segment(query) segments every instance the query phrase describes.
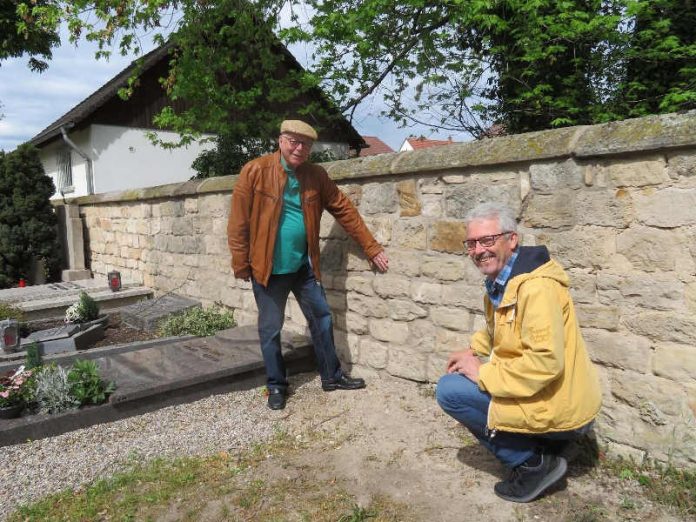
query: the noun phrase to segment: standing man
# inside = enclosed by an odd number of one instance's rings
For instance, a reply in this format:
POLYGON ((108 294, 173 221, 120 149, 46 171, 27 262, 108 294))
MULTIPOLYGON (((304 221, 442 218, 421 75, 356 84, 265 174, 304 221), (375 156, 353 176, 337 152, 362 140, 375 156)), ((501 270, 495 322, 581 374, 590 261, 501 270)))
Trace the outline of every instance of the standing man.
POLYGON ((486 278, 484 304, 487 327, 473 335, 470 348, 450 355, 447 364, 447 374, 440 379, 437 388, 437 400, 443 410, 462 424, 511 471, 507 479, 496 484, 494 490, 499 497, 513 502, 530 502, 563 477, 567 469, 566 459, 552 452, 554 441, 573 439, 587 432, 600 409, 601 395, 597 373, 589 358, 581 335, 569 289, 569 279, 560 265, 549 257, 546 247, 519 247, 514 214, 508 208, 494 204, 483 204, 473 209, 466 217, 467 230, 466 249, 472 260, 486 278))
POLYGON ((268 407, 276 411, 285 407, 288 385, 285 366, 281 351, 280 336, 284 321, 286 303, 290 292, 294 294, 309 325, 324 391, 357 389, 365 387, 364 379, 351 378, 342 371, 334 343, 332 317, 321 282, 319 239, 320 219, 324 209, 328 210, 359 245, 379 271, 384 272, 388 269, 388 260, 381 245, 375 240, 350 200, 341 192, 322 167, 307 162, 317 133, 311 126, 299 120, 286 120, 281 123, 278 151, 245 164, 234 188, 228 226, 228 243, 232 256, 232 267, 236 278, 251 280, 258 311, 258 330, 267 377, 268 407))

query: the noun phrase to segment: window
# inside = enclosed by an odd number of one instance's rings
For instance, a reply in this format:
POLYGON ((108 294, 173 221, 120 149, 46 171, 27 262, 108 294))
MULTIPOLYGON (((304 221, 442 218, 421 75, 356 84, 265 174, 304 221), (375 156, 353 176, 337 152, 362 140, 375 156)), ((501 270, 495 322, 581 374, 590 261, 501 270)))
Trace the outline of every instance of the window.
POLYGON ((57 190, 60 191, 68 192, 73 190, 72 169, 71 156, 71 152, 69 148, 63 148, 58 153, 58 177, 57 190))

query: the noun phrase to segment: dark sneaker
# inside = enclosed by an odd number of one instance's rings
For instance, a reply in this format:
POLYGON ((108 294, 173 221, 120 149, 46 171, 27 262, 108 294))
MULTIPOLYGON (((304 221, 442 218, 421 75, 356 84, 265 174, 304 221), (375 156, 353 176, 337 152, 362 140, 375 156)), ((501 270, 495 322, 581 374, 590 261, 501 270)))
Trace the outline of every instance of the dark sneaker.
POLYGON ((567 470, 567 461, 562 457, 555 455, 541 454, 541 464, 535 467, 529 467, 523 464, 513 469, 508 479, 495 485, 494 490, 499 497, 512 502, 526 503, 535 499, 564 476, 567 470))
POLYGON ((340 378, 332 381, 328 381, 322 382, 322 389, 327 392, 339 389, 344 390, 354 390, 364 388, 366 387, 365 381, 360 378, 352 378, 343 374, 340 378))
POLYGON ((282 390, 275 388, 268 390, 268 399, 267 406, 272 410, 280 410, 285 408, 286 402, 286 395, 282 390))

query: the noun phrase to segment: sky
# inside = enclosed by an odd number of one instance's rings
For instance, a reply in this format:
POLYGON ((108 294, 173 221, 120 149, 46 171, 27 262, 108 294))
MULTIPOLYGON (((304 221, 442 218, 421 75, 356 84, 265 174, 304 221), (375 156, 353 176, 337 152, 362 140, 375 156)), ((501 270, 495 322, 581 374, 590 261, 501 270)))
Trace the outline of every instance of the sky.
MULTIPOLYGON (((27 57, 0 61, 0 115, 4 115, 0 121, 0 148, 9 151, 37 134, 72 108, 129 65, 134 57, 121 57, 116 53, 107 61, 94 59, 95 47, 88 42, 80 42, 78 48, 70 44, 63 37, 64 44, 54 50, 48 69, 42 73, 31 72, 27 66, 27 57)), ((411 135, 435 139, 446 139, 451 136, 454 141, 470 141, 469 135, 449 132, 435 133, 426 126, 399 128, 393 121, 379 116, 380 98, 376 96, 358 108, 352 124, 361 135, 377 136, 395 150, 399 149, 405 138, 411 135)), ((290 49, 302 64, 303 58, 298 50, 290 49)))

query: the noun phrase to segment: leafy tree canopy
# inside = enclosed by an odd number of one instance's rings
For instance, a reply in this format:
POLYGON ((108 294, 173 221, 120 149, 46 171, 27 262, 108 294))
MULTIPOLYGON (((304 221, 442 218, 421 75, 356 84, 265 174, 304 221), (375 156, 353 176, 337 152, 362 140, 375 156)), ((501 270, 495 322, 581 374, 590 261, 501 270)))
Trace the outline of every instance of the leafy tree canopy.
POLYGON ((696 107, 696 45, 694 41, 696 4, 691 0, 450 0, 444 3, 419 0, 114 0, 58 2, 19 3, 20 30, 55 31, 61 20, 67 21, 73 41, 83 38, 99 42, 101 57, 115 44, 124 53, 139 51, 141 32, 175 26, 171 39, 177 50, 169 76, 162 81, 172 99, 190 101, 186 111, 164 110, 157 121, 182 133, 184 143, 206 130, 235 137, 265 138, 277 126, 279 108, 303 110, 311 117, 322 107, 293 102, 298 95, 321 86, 338 109, 351 116, 358 105, 378 91, 386 101, 384 114, 403 124, 414 122, 482 137, 493 123, 500 124, 510 133, 611 120, 696 107), (278 51, 276 38, 286 44, 306 42, 312 51, 305 73, 287 67, 286 57, 278 51), (281 9, 290 17, 281 24, 281 9))
POLYGON ((0 0, 0 65, 3 60, 29 55, 28 66, 34 71, 40 72, 46 69, 48 65, 44 59, 50 60, 52 56, 51 49, 60 43, 55 27, 44 27, 33 24, 31 9, 35 6, 44 6, 48 3, 43 0, 28 1, 24 0, 0 0))

